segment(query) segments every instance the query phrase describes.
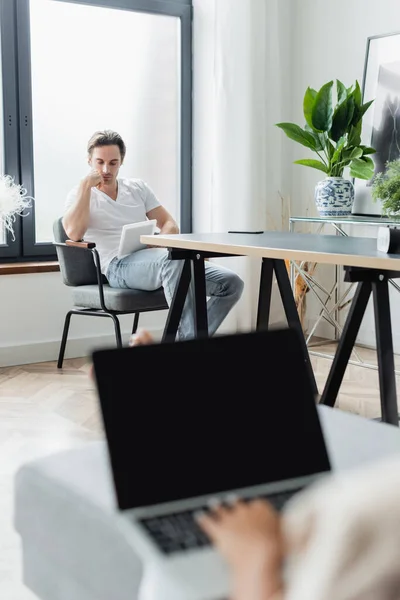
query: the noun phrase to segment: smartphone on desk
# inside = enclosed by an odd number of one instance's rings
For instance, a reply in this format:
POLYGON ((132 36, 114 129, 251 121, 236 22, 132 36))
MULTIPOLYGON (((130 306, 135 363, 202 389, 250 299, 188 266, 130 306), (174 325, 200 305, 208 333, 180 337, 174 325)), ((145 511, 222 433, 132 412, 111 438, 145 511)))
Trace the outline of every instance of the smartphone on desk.
POLYGON ((261 230, 245 231, 233 230, 229 230, 228 233, 237 234, 261 234, 265 232, 261 230))

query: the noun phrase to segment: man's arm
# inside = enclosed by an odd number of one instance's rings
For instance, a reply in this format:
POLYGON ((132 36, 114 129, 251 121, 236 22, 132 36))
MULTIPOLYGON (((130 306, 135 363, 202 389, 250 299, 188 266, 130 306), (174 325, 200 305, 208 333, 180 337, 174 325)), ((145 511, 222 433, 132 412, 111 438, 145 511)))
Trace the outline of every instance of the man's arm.
POLYGON ((97 186, 101 181, 101 176, 97 171, 93 171, 82 180, 78 189, 76 201, 74 203, 66 212, 63 218, 63 226, 68 238, 74 241, 78 241, 82 239, 88 227, 90 214, 90 206, 91 188, 97 186))
POLYGON ((157 226, 160 230, 161 234, 179 234, 179 228, 176 222, 167 210, 163 206, 159 206, 147 212, 147 216, 150 220, 155 218, 157 222, 157 226))

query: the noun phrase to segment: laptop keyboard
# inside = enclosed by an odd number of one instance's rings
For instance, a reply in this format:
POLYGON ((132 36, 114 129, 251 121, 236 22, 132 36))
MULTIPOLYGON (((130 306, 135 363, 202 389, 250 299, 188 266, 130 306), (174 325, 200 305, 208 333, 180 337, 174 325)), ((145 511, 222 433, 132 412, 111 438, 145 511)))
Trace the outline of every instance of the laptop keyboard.
MULTIPOLYGON (((191 510, 148 518, 142 518, 139 521, 156 543, 161 550, 166 554, 170 554, 184 550, 198 548, 210 545, 210 541, 200 528, 195 518, 195 514, 199 511, 208 511, 210 507, 199 507, 195 511, 191 510)), ((278 511, 282 509, 284 505, 294 494, 298 492, 301 488, 288 491, 265 495, 265 499, 269 501, 278 511)))

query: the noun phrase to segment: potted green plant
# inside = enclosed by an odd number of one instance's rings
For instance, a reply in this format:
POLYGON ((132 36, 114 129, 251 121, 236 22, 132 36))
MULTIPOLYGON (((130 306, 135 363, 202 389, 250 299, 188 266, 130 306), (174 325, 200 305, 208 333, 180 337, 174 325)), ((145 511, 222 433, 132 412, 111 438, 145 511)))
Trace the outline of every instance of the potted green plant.
POLYGON ((399 159, 386 162, 386 168, 384 172, 380 172, 373 177, 371 189, 371 195, 374 201, 381 201, 382 211, 385 215, 389 216, 400 215, 400 159, 399 159))
POLYGON ((282 122, 276 124, 291 139, 311 150, 317 155, 318 159, 304 158, 294 163, 320 170, 326 175, 325 179, 317 183, 315 189, 315 199, 317 208, 321 216, 350 215, 354 199, 354 187, 352 181, 343 177, 344 171, 348 166, 350 177, 368 180, 374 176, 374 162, 369 155, 374 154, 376 150, 361 143, 362 123, 363 116, 374 100, 363 104, 361 91, 358 81, 348 89, 341 81, 336 80, 336 96, 333 100, 333 81, 324 84, 318 92, 308 86, 304 96, 303 109, 305 124, 303 128, 293 123, 282 122))

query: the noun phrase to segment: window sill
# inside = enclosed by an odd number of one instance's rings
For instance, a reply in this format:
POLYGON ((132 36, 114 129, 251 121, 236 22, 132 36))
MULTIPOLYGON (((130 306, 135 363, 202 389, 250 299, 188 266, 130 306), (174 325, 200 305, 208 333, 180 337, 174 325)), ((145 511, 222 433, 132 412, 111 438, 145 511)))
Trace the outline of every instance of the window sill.
POLYGON ((32 262, 5 264, 0 264, 0 275, 24 274, 27 273, 37 273, 56 272, 60 270, 58 261, 48 261, 46 262, 32 262))

